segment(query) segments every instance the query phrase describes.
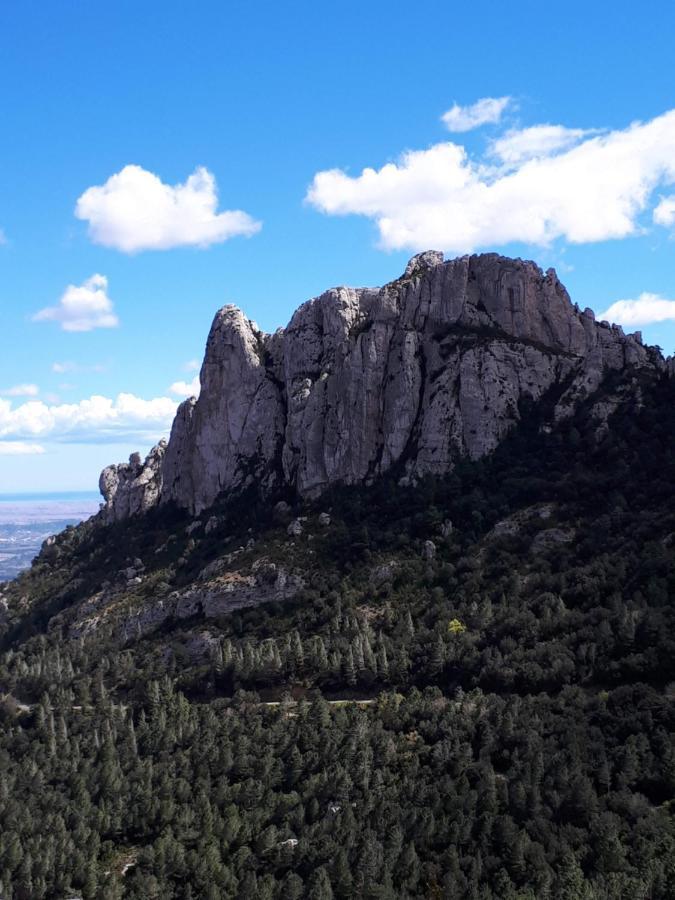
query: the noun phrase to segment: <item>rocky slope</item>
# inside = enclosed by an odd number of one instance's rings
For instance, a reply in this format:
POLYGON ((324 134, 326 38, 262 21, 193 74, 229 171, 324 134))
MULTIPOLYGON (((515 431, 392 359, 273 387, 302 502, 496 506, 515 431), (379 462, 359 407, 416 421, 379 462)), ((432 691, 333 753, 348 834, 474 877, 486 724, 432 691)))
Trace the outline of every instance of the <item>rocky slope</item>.
POLYGON ((332 484, 368 483, 389 469, 399 472, 403 483, 423 475, 447 473, 459 458, 477 459, 492 451, 520 417, 522 402, 550 400, 552 421, 564 418, 597 389, 609 371, 665 367, 658 353, 643 346, 639 334, 627 335, 617 326, 596 322, 592 310, 575 307, 552 268, 545 273, 533 263, 489 254, 463 257, 445 262, 439 252, 426 252, 412 258, 403 276, 381 288, 335 288, 300 306, 285 329, 266 335, 235 306, 226 306, 217 313, 207 341, 199 399, 189 399, 179 406, 168 444, 160 443, 142 464, 138 457, 103 471, 99 485, 106 502, 102 516, 115 522, 170 501, 196 515, 210 506, 222 492, 256 483, 264 494, 286 486, 304 497, 315 497, 332 484))

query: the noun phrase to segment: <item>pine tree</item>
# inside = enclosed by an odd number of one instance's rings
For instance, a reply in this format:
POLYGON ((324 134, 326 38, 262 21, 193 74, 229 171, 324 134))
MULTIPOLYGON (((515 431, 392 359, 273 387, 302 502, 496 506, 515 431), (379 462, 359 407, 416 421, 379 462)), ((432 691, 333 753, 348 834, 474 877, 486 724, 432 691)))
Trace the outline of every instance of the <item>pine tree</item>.
POLYGON ((293 632, 291 643, 291 652, 294 669, 298 673, 304 672, 305 658, 303 646, 300 636, 297 630, 293 632))
POLYGON ((590 900, 591 894, 583 872, 574 854, 568 850, 563 859, 556 880, 556 900, 590 900))
POLYGON ((357 634, 352 640, 351 647, 354 665, 358 673, 361 672, 365 669, 365 661, 361 635, 357 634))
POLYGON ((327 870, 321 865, 310 877, 307 895, 307 900, 333 900, 334 896, 330 879, 327 870))
POLYGON ((381 632, 378 637, 377 652, 377 672, 381 681, 388 682, 389 678, 389 665, 386 647, 381 632))
POLYGON ((433 645, 429 662, 429 671, 432 676, 437 676, 442 672, 445 662, 445 645, 441 636, 439 635, 433 645))
POLYGON ((282 884, 281 896, 286 900, 301 900, 304 894, 304 884, 300 876, 294 872, 289 872, 285 877, 282 884))
POLYGON ((354 687, 357 681, 356 674, 356 668, 351 645, 347 649, 344 659, 343 666, 344 675, 346 682, 350 687, 354 687))
POLYGON ((329 668, 328 657, 324 641, 320 636, 316 636, 314 643, 314 653, 313 664, 316 670, 320 673, 325 673, 329 668))
POLYGON ((347 900, 353 896, 353 885, 352 872, 348 860, 347 854, 344 848, 340 848, 334 860, 332 867, 332 882, 334 886, 334 892, 340 900, 347 900))

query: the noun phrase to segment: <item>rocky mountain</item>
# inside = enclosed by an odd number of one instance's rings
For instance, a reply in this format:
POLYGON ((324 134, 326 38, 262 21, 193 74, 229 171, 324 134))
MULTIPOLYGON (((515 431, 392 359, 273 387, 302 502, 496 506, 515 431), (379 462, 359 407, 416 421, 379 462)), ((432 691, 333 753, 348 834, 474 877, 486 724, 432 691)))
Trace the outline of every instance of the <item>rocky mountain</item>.
POLYGON ((301 307, 285 330, 266 336, 232 306, 218 312, 208 343, 200 398, 181 405, 169 443, 102 473, 105 511, 45 541, 31 568, 0 587, 0 896, 13 900, 78 896, 86 900, 227 898, 321 900, 446 897, 450 900, 673 900, 675 886, 675 378, 658 350, 574 307, 556 277, 524 262, 483 255, 444 263, 436 253, 414 258, 403 277, 380 290, 335 289, 301 307))
MULTIPOLYGON (((144 462, 134 455, 129 463, 105 468, 100 481, 106 521, 119 521, 170 501, 197 515, 223 493, 255 484, 263 494, 284 488, 306 498, 318 496, 331 485, 369 483, 391 469, 404 484, 428 474, 439 475, 450 471, 459 458, 477 459, 492 451, 521 416, 523 403, 549 402, 551 424, 564 418, 597 389, 609 371, 658 370, 667 365, 657 351, 643 346, 640 334, 626 335, 619 326, 596 321, 593 312, 574 305, 552 268, 545 273, 532 262, 485 254, 444 261, 441 253, 430 251, 412 257, 402 277, 380 288, 334 288, 300 306, 285 329, 266 335, 234 305, 217 312, 208 339, 201 374, 201 394, 179 406, 168 444, 158 443, 144 462)), ((615 404, 606 396, 595 412, 601 423, 615 404)))

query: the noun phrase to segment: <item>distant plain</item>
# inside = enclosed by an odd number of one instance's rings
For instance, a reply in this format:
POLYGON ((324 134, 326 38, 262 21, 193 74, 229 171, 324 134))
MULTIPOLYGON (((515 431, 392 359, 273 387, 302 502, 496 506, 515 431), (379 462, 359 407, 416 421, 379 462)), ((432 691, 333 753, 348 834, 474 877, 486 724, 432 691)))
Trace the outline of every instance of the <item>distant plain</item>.
POLYGON ((89 492, 73 492, 46 494, 0 494, 0 581, 7 581, 29 566, 44 540, 68 526, 80 522, 97 512, 100 500, 97 494, 89 492))

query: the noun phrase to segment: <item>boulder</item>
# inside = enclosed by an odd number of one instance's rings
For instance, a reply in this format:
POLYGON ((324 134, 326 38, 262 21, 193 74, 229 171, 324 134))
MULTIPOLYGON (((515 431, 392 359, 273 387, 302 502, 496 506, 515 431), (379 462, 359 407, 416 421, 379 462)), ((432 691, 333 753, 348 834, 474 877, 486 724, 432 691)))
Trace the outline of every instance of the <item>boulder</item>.
POLYGON ((212 516, 207 520, 204 531, 205 535, 207 535, 211 533, 217 529, 221 523, 222 520, 216 516, 212 516))
POLYGON ((303 525, 300 519, 296 518, 288 525, 287 532, 289 536, 294 537, 299 537, 303 532, 303 525))
POLYGON ((422 555, 425 560, 431 561, 435 558, 436 554, 436 546, 433 541, 429 540, 425 540, 423 544, 422 551, 422 555))
POLYGON ((394 578, 399 567, 399 563, 395 560, 391 560, 380 564, 371 570, 370 575, 370 582, 375 586, 379 586, 391 582, 394 578))
POLYGON ((445 538, 449 537, 453 530, 453 525, 451 519, 446 519, 443 523, 440 528, 441 537, 445 538))

